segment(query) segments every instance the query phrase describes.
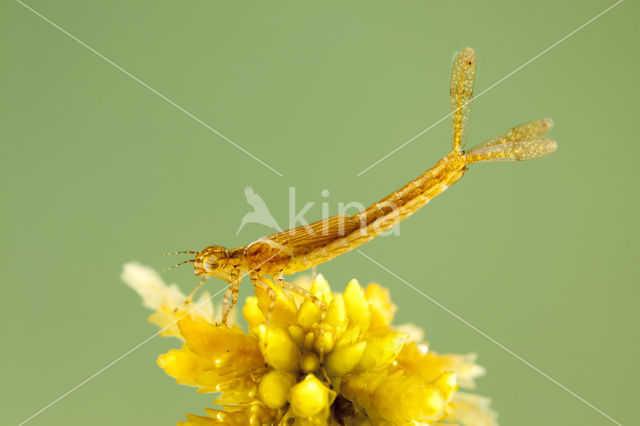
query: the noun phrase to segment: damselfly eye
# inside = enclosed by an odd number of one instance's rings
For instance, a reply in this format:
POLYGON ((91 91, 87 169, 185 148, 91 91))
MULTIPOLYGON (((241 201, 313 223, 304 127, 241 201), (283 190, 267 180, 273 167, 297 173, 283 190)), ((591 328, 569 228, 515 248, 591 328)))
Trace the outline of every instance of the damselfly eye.
POLYGON ((217 258, 213 256, 212 256, 205 258, 204 264, 205 270, 206 270, 210 271, 218 269, 219 265, 220 265, 217 258))

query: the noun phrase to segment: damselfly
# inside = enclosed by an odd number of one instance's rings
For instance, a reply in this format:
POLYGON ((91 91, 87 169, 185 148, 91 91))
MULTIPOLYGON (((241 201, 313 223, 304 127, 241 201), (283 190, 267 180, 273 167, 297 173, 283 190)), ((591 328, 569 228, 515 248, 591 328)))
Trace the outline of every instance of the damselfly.
POLYGON ((355 215, 340 215, 263 237, 245 246, 229 249, 216 245, 211 245, 200 251, 187 251, 179 253, 195 254, 194 258, 181 263, 194 263, 194 275, 203 277, 192 293, 189 300, 208 278, 217 277, 229 283, 223 304, 222 324, 226 323, 229 314, 238 299, 238 289, 242 277, 249 275, 253 284, 273 295, 273 291, 265 277, 270 277, 283 288, 297 292, 321 304, 316 298, 307 291, 285 280, 285 276, 311 268, 352 250, 388 230, 415 212, 462 177, 470 164, 503 160, 519 161, 543 157, 555 151, 557 145, 554 141, 541 137, 554 125, 551 119, 534 120, 515 127, 467 151, 464 150, 475 80, 477 59, 473 49, 465 48, 456 57, 451 75, 449 100, 453 149, 433 167, 417 178, 388 196, 355 215))

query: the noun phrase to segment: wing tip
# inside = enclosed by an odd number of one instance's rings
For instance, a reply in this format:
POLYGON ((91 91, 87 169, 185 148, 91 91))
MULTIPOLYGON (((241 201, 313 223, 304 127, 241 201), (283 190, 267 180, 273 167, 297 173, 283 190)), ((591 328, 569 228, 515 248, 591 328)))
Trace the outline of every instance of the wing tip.
POLYGON ((475 62, 476 62, 477 58, 477 57, 476 53, 474 49, 470 47, 465 47, 458 53, 457 58, 460 61, 465 61, 472 62, 468 64, 470 65, 475 62))
POLYGON ((485 144, 474 148, 465 155, 465 161, 469 164, 492 161, 520 161, 529 160, 546 157, 555 152, 558 146, 557 142, 553 140, 544 138, 530 139, 516 141, 510 141, 498 144, 485 144))
POLYGON ((550 130, 554 126, 554 122, 553 119, 549 118, 545 118, 541 120, 543 124, 544 133, 545 133, 550 130))
POLYGON ((546 152, 544 156, 548 155, 556 151, 558 147, 557 141, 549 139, 544 139, 545 143, 546 152))

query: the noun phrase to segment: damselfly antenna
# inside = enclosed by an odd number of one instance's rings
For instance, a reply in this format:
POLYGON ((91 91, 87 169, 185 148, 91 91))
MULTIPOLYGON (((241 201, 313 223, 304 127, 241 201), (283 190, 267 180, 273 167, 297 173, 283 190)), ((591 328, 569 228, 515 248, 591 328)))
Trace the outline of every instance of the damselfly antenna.
POLYGON ((161 270, 161 272, 165 272, 176 268, 182 265, 187 263, 191 263, 195 262, 195 259, 190 259, 178 263, 170 267, 161 270))
POLYGON ((195 251, 185 250, 187 251, 180 251, 165 253, 159 255, 162 256, 168 256, 182 254, 196 254, 199 252, 195 251))

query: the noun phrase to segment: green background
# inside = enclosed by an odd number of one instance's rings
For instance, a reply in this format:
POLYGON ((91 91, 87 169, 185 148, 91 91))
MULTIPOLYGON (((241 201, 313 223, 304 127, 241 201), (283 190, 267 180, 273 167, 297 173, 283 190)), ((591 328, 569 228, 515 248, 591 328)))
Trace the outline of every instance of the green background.
MULTIPOLYGON (((323 200, 335 215, 338 201, 375 202, 424 171, 451 149, 447 119, 360 177, 355 174, 448 113, 448 79, 454 53, 469 44, 479 55, 478 94, 612 4, 608 1, 458 2, 431 1, 383 2, 61 1, 31 0, 28 5, 283 174, 278 176, 15 1, 0 5, 1 87, 1 321, 0 403, 4 425, 19 423, 156 332, 137 296, 118 279, 124 262, 134 259, 160 269, 175 261, 157 254, 180 249, 199 249, 212 242, 235 248, 270 231, 253 223, 235 235, 241 218, 249 209, 242 190, 251 184, 284 227, 288 217, 288 187, 296 187, 298 204, 316 201, 306 218, 319 219, 323 200)), ((528 163, 478 165, 460 183, 400 226, 400 236, 376 239, 362 251, 621 423, 637 424, 638 378, 638 209, 638 98, 638 4, 628 0, 488 91, 474 103, 470 133, 471 145, 524 121, 547 116, 556 120, 551 135, 560 145, 553 157, 528 163)), ((503 425, 606 425, 612 422, 356 252, 321 266, 320 270, 338 290, 351 278, 385 284, 399 308, 396 323, 413 322, 425 328, 432 349, 442 352, 476 352, 487 371, 476 392, 490 397, 503 425)), ((175 340, 154 338, 30 421, 30 425, 173 424, 189 412, 201 414, 212 398, 177 385, 154 364, 157 355, 178 344, 175 340)), ((188 291, 195 282, 188 268, 165 273, 164 278, 188 291)), ((209 289, 218 289, 222 282, 211 279, 209 289)))

